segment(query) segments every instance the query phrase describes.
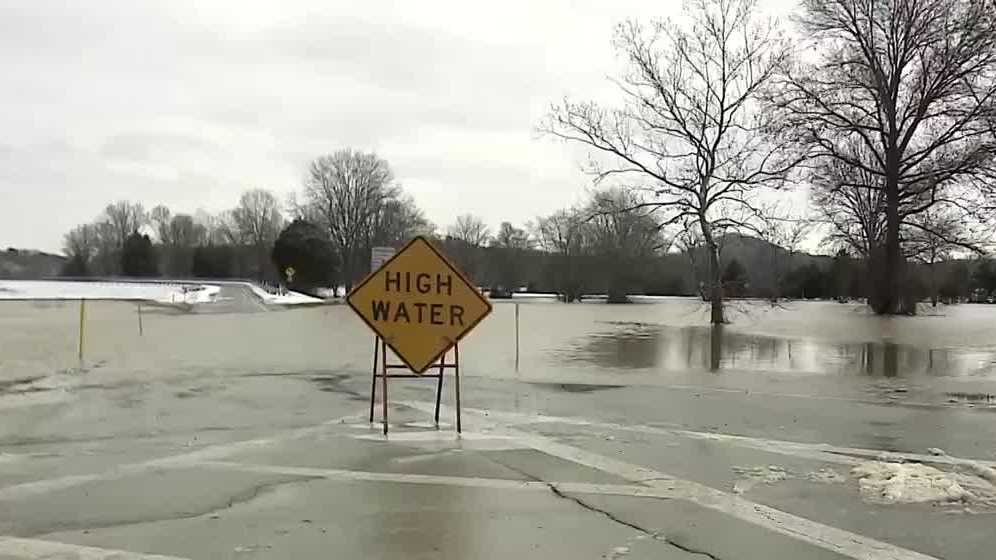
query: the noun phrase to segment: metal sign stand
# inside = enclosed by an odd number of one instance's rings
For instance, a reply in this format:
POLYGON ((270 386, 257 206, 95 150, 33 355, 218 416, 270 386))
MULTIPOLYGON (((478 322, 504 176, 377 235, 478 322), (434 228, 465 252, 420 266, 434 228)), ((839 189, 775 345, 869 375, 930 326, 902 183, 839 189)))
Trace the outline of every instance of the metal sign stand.
POLYGON ((459 347, 457 343, 452 347, 454 359, 452 363, 446 363, 446 353, 439 357, 439 362, 429 367, 436 369, 437 374, 393 373, 388 372, 393 369, 410 370, 406 364, 387 364, 387 345, 379 335, 375 340, 370 403, 370 409, 369 422, 374 422, 375 398, 378 378, 382 379, 382 411, 383 433, 388 435, 388 413, 387 382, 388 378, 420 378, 437 379, 437 390, 434 419, 438 429, 440 412, 443 378, 446 369, 454 369, 455 380, 456 427, 458 435, 462 431, 461 418, 459 364, 459 347))

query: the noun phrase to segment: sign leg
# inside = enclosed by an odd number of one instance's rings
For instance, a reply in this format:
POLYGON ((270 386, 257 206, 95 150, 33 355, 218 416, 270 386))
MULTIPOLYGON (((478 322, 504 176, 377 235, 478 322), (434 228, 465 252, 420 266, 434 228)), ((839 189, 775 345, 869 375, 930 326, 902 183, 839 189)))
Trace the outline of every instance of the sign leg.
POLYGON ((374 419, 374 413, 377 377, 378 359, 379 345, 380 341, 379 337, 375 337, 375 342, 373 358, 372 381, 372 385, 370 399, 370 407, 369 422, 372 423, 374 419))
POLYGON ((456 415, 456 425, 458 434, 462 433, 460 395, 459 356, 459 352, 458 345, 454 345, 454 360, 455 382, 455 393, 456 415))
POLYGON ((440 359, 438 371, 438 379, 435 412, 434 418, 437 430, 439 426, 439 420, 441 401, 445 359, 445 353, 440 359))
POLYGON ((382 377, 382 406, 383 428, 383 432, 385 436, 388 434, 388 404, 387 379, 388 381, 386 363, 386 342, 381 341, 381 355, 382 377))

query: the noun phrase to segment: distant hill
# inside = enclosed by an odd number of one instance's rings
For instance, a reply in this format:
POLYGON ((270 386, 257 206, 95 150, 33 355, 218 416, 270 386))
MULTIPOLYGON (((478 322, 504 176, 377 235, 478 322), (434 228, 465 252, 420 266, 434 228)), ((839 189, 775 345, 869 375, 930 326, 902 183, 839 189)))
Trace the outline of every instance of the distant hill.
POLYGON ((10 248, 0 251, 0 279, 36 279, 55 276, 59 275, 67 259, 62 256, 31 250, 10 248))
POLYGON ((725 263, 734 257, 750 269, 765 265, 773 259, 790 259, 791 267, 796 267, 815 263, 819 265, 827 265, 833 258, 825 255, 815 255, 799 250, 790 253, 787 249, 759 238, 745 235, 727 235, 721 240, 722 252, 722 257, 725 263))
MULTIPOLYGON (((779 284, 779 280, 794 269, 812 264, 825 268, 831 264, 832 256, 815 255, 800 251, 791 252, 780 246, 755 237, 737 234, 726 236, 720 239, 721 249, 721 264, 725 267, 731 260, 737 260, 746 270, 750 286, 755 293, 769 292, 779 284)), ((698 264, 698 270, 693 272, 687 264, 689 256, 687 252, 680 255, 669 255, 673 260, 673 267, 678 270, 684 269, 684 287, 693 287, 707 280, 704 276, 707 257, 704 247, 694 249, 694 259, 698 264)))

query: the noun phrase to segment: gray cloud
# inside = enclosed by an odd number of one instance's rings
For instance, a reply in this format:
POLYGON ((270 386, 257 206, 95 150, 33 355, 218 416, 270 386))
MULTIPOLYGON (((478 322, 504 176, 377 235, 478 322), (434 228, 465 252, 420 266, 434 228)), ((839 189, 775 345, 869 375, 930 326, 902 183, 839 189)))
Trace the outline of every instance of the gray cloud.
POLYGON ((128 197, 151 206, 164 202, 179 211, 220 210, 234 204, 242 188, 267 187, 283 195, 299 188, 309 159, 345 146, 377 151, 391 162, 400 181, 435 222, 445 226, 457 213, 476 212, 494 225, 504 219, 520 223, 575 201, 587 181, 578 173, 576 152, 534 135, 533 128, 549 103, 570 92, 583 96, 603 86, 614 65, 609 40, 613 21, 657 8, 655 3, 554 0, 471 6, 464 2, 336 2, 303 0, 289 3, 176 1, 155 3, 109 0, 97 3, 42 0, 0 4, 0 64, 5 70, 5 87, 0 89, 0 131, 0 244, 58 250, 64 231, 92 218, 110 201, 128 197))

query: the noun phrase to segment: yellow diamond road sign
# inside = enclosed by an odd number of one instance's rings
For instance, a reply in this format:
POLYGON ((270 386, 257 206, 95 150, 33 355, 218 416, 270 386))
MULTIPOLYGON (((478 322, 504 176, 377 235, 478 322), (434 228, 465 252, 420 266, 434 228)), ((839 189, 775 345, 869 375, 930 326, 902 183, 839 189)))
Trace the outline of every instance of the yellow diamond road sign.
POLYGON ((371 274, 358 286, 352 290, 347 299, 349 305, 387 344, 410 369, 417 373, 422 373, 442 356, 492 311, 491 304, 460 272, 423 237, 417 237, 371 274))

